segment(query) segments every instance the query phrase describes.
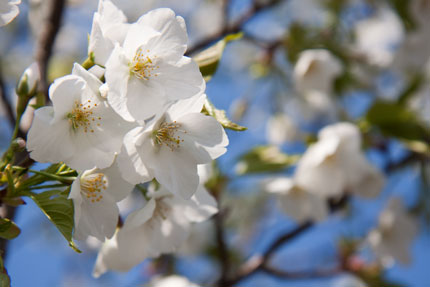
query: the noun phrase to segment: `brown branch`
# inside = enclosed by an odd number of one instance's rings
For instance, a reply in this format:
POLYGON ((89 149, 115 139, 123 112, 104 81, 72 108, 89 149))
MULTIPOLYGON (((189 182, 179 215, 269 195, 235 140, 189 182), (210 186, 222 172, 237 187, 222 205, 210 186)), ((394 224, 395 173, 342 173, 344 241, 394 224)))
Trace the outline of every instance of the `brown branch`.
POLYGON ((6 114, 6 115, 11 126, 12 127, 16 126, 15 125, 15 115, 13 111, 12 105, 11 105, 7 96, 5 84, 3 77, 2 71, 2 67, 0 62, 0 98, 2 102, 3 107, 5 108, 6 114))
POLYGON ((224 217, 225 213, 221 210, 214 218, 216 234, 217 250, 221 268, 221 273, 220 278, 218 282, 218 286, 225 286, 227 279, 229 275, 230 265, 229 253, 227 245, 225 241, 224 226, 224 217))
MULTIPOLYGON (((224 280, 224 285, 217 285, 225 287, 236 285, 235 284, 244 279, 249 277, 259 271, 267 271, 269 261, 276 251, 286 243, 294 239, 308 230, 316 224, 310 221, 306 221, 298 226, 292 230, 285 233, 281 235, 270 244, 269 248, 262 254, 258 254, 253 256, 249 259, 241 266, 236 274, 228 280, 224 280)), ((336 200, 330 200, 328 202, 331 212, 335 212, 344 207, 350 198, 346 192, 340 199, 336 200)), ((308 276, 312 273, 306 272, 308 273, 295 273, 296 276, 300 274, 305 274, 308 276)), ((318 272, 314 272, 313 274, 318 274, 318 272)), ((289 273, 285 272, 285 276, 289 273)))
POLYGON ((261 3, 255 0, 250 8, 238 19, 231 25, 228 25, 216 33, 200 41, 193 46, 189 47, 186 54, 190 55, 206 47, 212 43, 224 37, 229 34, 236 33, 240 32, 243 29, 244 25, 248 23, 254 16, 260 12, 268 9, 272 7, 281 2, 281 0, 272 0, 265 3, 261 3))
POLYGON ((287 242, 295 238, 313 226, 313 222, 305 222, 294 229, 282 235, 275 240, 270 246, 264 254, 260 255, 255 255, 250 258, 240 267, 236 275, 232 278, 224 281, 224 285, 219 284, 219 286, 232 286, 244 279, 252 275, 258 271, 264 271, 265 266, 276 251, 283 245, 287 242))
POLYGON ((291 272, 279 269, 276 268, 268 265, 263 265, 261 269, 266 273, 280 278, 289 279, 307 279, 305 278, 311 279, 329 277, 336 275, 343 271, 342 268, 336 268, 329 270, 322 270, 303 272, 291 272))
POLYGON ((40 79, 39 90, 44 93, 45 97, 47 101, 49 100, 48 89, 48 85, 47 72, 50 58, 52 54, 55 41, 56 37, 61 26, 62 17, 64 12, 65 0, 51 0, 49 13, 41 33, 36 54, 36 59, 38 63, 40 71, 40 79))

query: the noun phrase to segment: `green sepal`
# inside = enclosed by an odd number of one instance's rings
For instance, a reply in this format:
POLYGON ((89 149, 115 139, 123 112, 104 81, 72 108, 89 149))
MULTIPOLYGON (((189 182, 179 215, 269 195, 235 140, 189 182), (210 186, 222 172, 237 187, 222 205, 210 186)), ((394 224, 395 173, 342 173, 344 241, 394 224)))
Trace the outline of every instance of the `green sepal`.
POLYGON ((237 166, 236 172, 241 175, 246 174, 254 173, 271 172, 281 171, 287 168, 296 163, 299 158, 299 155, 290 155, 286 154, 279 150, 279 148, 275 146, 257 146, 245 154, 241 156, 237 166))
POLYGON ((201 113, 214 117, 224 128, 236 131, 243 131, 247 130, 247 128, 243 126, 237 124, 233 122, 229 119, 228 118, 225 111, 217 109, 207 98, 204 105, 201 113))
POLYGON ((194 61, 198 64, 200 71, 207 83, 215 73, 224 50, 227 43, 241 38, 244 33, 237 33, 228 35, 210 47, 204 50, 193 57, 194 61))
POLYGON ((4 218, 0 218, 0 237, 8 240, 16 238, 20 233, 21 231, 19 227, 12 221, 10 219, 4 218))

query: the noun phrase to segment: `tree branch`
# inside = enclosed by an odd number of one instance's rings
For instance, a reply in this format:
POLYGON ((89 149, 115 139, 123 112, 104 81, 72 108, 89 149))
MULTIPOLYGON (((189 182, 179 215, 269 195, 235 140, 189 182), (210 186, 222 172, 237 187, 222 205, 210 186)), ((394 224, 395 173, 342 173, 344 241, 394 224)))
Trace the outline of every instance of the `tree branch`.
MULTIPOLYGON (((269 267, 268 268, 268 263, 277 250, 281 247, 286 243, 294 239, 308 230, 313 227, 315 223, 311 221, 306 221, 298 226, 292 230, 282 234, 270 244, 269 248, 262 254, 258 254, 253 256, 249 259, 241 266, 236 274, 228 280, 224 280, 224 285, 217 284, 220 286, 227 287, 234 285, 240 281, 252 275, 258 271, 267 271, 269 267)), ((330 200, 328 202, 331 212, 335 212, 345 206, 349 199, 347 192, 340 199, 336 200, 330 200)), ((311 274, 319 274, 319 272, 308 273, 310 272, 303 273, 294 273, 295 277, 293 278, 298 278, 297 276, 301 274, 306 274, 307 277, 311 274)), ((293 273, 284 272, 285 276, 293 273)))
POLYGON ((218 282, 219 287, 225 286, 228 276, 229 276, 230 264, 229 254, 227 245, 225 241, 224 226, 224 218, 225 212, 221 210, 214 218, 216 234, 216 238, 218 255, 221 267, 221 273, 220 278, 218 282))
POLYGON ((40 81, 39 88, 41 92, 43 92, 47 101, 49 100, 48 89, 47 71, 48 69, 49 60, 52 54, 55 41, 57 35, 60 28, 66 0, 51 0, 50 5, 51 5, 48 17, 45 23, 39 40, 38 47, 36 54, 36 59, 38 63, 40 71, 40 81))
POLYGON ((3 107, 5 108, 7 118, 12 128, 13 127, 15 126, 15 115, 13 111, 12 105, 11 105, 7 96, 5 84, 3 77, 2 70, 1 61, 0 64, 0 98, 2 102, 3 107))
POLYGON ((193 46, 188 48, 186 55, 190 55, 206 47, 212 43, 224 37, 229 34, 236 33, 240 32, 243 29, 244 25, 248 23, 256 14, 260 12, 268 9, 272 7, 281 2, 281 0, 270 0, 265 3, 261 3, 255 0, 252 5, 238 20, 237 20, 231 25, 225 25, 223 29, 212 35, 200 41, 193 46))

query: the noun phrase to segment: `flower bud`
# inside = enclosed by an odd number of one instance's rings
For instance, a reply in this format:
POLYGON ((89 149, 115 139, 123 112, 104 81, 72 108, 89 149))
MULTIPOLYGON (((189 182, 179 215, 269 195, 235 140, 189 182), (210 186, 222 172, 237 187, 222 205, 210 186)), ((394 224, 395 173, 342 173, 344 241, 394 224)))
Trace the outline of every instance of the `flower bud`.
POLYGON ((38 63, 34 62, 25 70, 18 83, 17 88, 17 94, 20 96, 31 96, 36 90, 38 84, 40 80, 40 73, 38 63))

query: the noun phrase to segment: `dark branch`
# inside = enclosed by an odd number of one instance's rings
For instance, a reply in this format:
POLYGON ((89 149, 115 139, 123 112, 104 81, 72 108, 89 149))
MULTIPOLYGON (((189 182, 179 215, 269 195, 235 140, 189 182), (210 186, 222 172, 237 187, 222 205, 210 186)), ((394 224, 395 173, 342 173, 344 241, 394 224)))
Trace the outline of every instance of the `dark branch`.
POLYGON ((221 210, 214 218, 216 234, 217 250, 221 268, 221 273, 220 278, 218 284, 219 287, 225 286, 227 279, 229 275, 230 265, 229 252, 227 246, 225 242, 224 225, 224 217, 225 213, 221 210))
MULTIPOLYGON (((269 248, 262 254, 253 256, 249 259, 241 266, 236 274, 228 280, 224 280, 224 285, 218 285, 225 287, 234 285, 240 281, 250 276, 259 271, 267 271, 268 263, 277 250, 281 247, 286 243, 296 238, 303 233, 311 228, 315 223, 308 221, 301 224, 292 230, 285 233, 281 235, 270 244, 269 248)), ((329 200, 329 205, 331 212, 335 212, 343 207, 348 203, 349 197, 347 193, 345 193, 344 196, 337 200, 329 200)), ((300 274, 305 274, 308 276, 313 273, 308 272, 304 273, 295 273, 296 277, 300 274)), ((313 272, 314 275, 319 273, 317 272, 313 272)), ((287 272, 284 274, 288 274, 287 272)))
POLYGON ((238 19, 231 25, 225 25, 223 29, 216 33, 204 39, 197 43, 193 46, 188 49, 186 54, 190 55, 206 47, 212 43, 224 37, 229 34, 236 33, 240 32, 243 28, 256 14, 260 12, 268 9, 272 7, 281 2, 281 0, 272 0, 265 3, 259 3, 258 1, 254 1, 252 6, 238 19))
POLYGON ((12 127, 16 126, 15 125, 15 117, 12 106, 10 103, 8 98, 7 97, 6 89, 4 79, 3 80, 2 67, 0 62, 0 96, 2 103, 3 107, 5 108, 6 114, 6 115, 11 126, 12 127))
POLYGON ((263 265, 262 270, 266 273, 280 278, 289 279, 319 278, 330 277, 335 275, 343 271, 341 268, 337 268, 330 270, 320 270, 316 271, 300 272, 291 272, 275 268, 271 266, 265 265, 263 265))
POLYGON ((51 57, 56 37, 61 26, 62 17, 64 12, 65 0, 51 0, 50 4, 50 8, 48 17, 45 23, 39 40, 38 47, 36 54, 36 59, 39 66, 41 79, 39 87, 40 91, 44 93, 47 100, 49 99, 48 94, 48 88, 47 71, 50 57, 51 57))

